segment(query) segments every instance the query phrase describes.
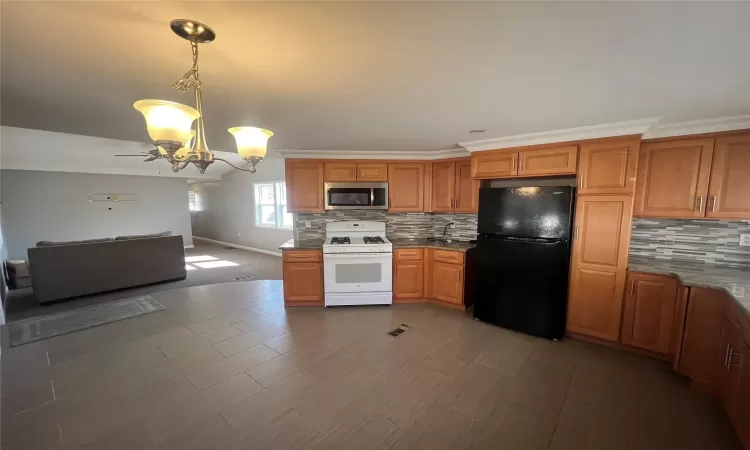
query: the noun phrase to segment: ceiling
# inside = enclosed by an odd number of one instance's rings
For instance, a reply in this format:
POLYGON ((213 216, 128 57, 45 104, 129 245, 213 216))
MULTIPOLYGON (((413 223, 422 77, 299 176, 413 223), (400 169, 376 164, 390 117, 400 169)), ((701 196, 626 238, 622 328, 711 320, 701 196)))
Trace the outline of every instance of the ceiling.
POLYGON ((217 33, 217 41, 201 47, 200 62, 208 143, 212 149, 233 150, 229 126, 252 125, 272 129, 276 134, 268 144, 275 149, 336 150, 428 151, 454 148, 460 142, 661 116, 661 124, 750 113, 750 2, 582 3, 165 3, 3 2, 1 7, 0 102, 3 125, 134 141, 147 141, 144 123, 131 104, 145 97, 192 103, 191 95, 176 93, 170 86, 190 67, 190 46, 171 32, 168 23, 173 18, 190 18, 208 23, 217 33), (472 129, 485 129, 485 133, 468 133, 472 129))

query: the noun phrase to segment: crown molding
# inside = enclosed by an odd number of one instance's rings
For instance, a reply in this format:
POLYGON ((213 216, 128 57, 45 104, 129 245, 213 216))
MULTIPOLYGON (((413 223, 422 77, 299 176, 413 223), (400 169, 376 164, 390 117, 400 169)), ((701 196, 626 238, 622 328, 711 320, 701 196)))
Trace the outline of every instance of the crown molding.
POLYGON ((739 115, 716 118, 657 125, 643 134, 643 139, 650 139, 679 136, 746 129, 750 129, 750 115, 739 115))
POLYGON ((471 154, 464 148, 458 148, 456 149, 451 149, 427 151, 374 150, 311 150, 283 149, 275 150, 278 154, 285 158, 326 159, 355 159, 410 160, 435 160, 458 157, 466 157, 471 154))
POLYGON ((459 143, 459 145, 465 148, 470 152, 476 152, 489 150, 555 143, 620 136, 642 134, 659 122, 660 117, 635 120, 580 127, 519 135, 459 143))

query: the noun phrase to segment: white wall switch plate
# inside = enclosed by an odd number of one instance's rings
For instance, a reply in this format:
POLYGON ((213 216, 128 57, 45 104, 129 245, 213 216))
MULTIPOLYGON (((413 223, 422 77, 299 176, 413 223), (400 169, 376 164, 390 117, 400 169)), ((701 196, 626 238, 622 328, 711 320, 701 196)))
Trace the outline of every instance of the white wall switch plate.
POLYGON ((305 228, 311 228, 312 226, 311 221, 307 220, 309 221, 305 221, 305 228))
POLYGON ((750 234, 741 234, 740 236, 739 245, 742 246, 750 246, 750 234))

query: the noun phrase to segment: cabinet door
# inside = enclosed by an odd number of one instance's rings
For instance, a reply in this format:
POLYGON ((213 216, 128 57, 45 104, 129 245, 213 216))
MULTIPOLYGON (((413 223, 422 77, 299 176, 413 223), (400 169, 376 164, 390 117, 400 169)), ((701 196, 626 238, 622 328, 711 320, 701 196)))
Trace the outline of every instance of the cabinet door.
POLYGON ((633 194, 635 190, 636 168, 640 139, 609 140, 581 145, 578 175, 578 194, 633 194))
POLYGON ((424 207, 423 187, 424 173, 424 164, 404 163, 394 163, 388 165, 389 201, 389 211, 404 212, 424 212, 424 207))
POLYGON ((423 285, 424 265, 424 261, 406 260, 394 261, 394 277, 393 284, 394 298, 400 299, 423 298, 423 285))
POLYGON ((741 350, 743 357, 739 371, 737 386, 735 407, 736 409, 733 415, 733 425, 746 449, 750 449, 750 353, 750 348, 741 343, 741 350))
POLYGON ((481 182, 471 178, 471 163, 469 159, 456 162, 455 167, 456 180, 455 185, 456 192, 455 197, 454 211, 462 213, 474 213, 478 212, 478 201, 479 189, 481 182))
POLYGON ((517 162, 518 152, 508 151, 497 152, 491 151, 489 152, 480 152, 471 155, 471 176, 478 179, 485 178, 495 178, 512 177, 517 175, 517 162))
POLYGON ((716 366, 716 361, 720 351, 720 343, 725 303, 725 294, 712 289, 698 288, 692 287, 690 292, 679 366, 679 373, 712 388, 715 384, 716 366))
POLYGON ((373 163, 363 163, 355 165, 357 173, 356 175, 357 181, 368 182, 383 182, 387 181, 387 164, 373 163))
POLYGON ((635 215, 645 217, 681 218, 704 217, 714 143, 714 139, 691 139, 687 140, 645 143, 641 146, 636 185, 636 194, 635 215))
POLYGON ((670 354, 672 347, 672 340, 678 288, 678 281, 674 278, 655 275, 635 273, 628 273, 628 294, 625 298, 625 302, 622 333, 622 342, 627 345, 663 354, 670 354))
POLYGON ((323 272, 322 263, 283 263, 283 279, 284 297, 285 303, 298 303, 323 304, 323 272))
POLYGON ((325 163, 324 167, 325 169, 325 182, 352 182, 357 181, 357 166, 353 163, 325 163))
POLYGON ((623 297, 626 278, 626 269, 632 213, 632 196, 607 196, 579 196, 577 200, 571 273, 571 279, 568 306, 567 329, 573 332, 608 340, 615 341, 619 340, 623 297))
POLYGON ((289 212, 305 212, 320 213, 324 211, 323 203, 324 197, 323 187, 324 185, 324 174, 323 163, 309 162, 287 162, 285 171, 287 198, 287 207, 289 212))
POLYGON ((518 168, 518 176, 536 176, 547 175, 570 174, 576 173, 578 153, 578 145, 569 145, 560 147, 546 149, 528 150, 519 151, 518 168))
POLYGON ((451 264, 439 262, 433 262, 432 273, 432 295, 438 300, 455 304, 463 304, 463 275, 464 265, 451 264))
POLYGON ((455 163, 451 162, 432 162, 432 174, 431 203, 432 211, 439 212, 453 212, 454 208, 454 197, 456 189, 455 168, 455 163))
POLYGON ((750 219, 750 134, 717 138, 712 164, 706 217, 734 219, 750 219))

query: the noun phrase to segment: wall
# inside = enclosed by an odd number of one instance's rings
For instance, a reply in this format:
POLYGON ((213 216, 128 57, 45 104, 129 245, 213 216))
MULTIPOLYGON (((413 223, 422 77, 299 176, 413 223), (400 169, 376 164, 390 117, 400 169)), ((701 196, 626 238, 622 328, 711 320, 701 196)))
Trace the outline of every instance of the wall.
POLYGON ((240 171, 233 171, 227 174, 218 182, 206 182, 191 184, 190 189, 198 193, 202 211, 190 212, 194 236, 202 237, 273 252, 279 252, 279 246, 294 236, 292 230, 284 230, 255 227, 255 216, 253 183, 267 181, 285 181, 284 161, 281 157, 271 156, 258 164, 256 174, 240 171))
POLYGON ((750 221, 700 220, 668 219, 655 219, 633 218, 630 256, 642 256, 670 260, 697 262, 734 267, 743 267, 750 268, 750 247, 739 247, 739 234, 750 234, 750 221))
POLYGON ((378 210, 345 210, 341 211, 327 211, 323 214, 294 214, 294 225, 295 239, 307 242, 321 243, 325 235, 325 223, 332 221, 359 220, 386 221, 386 236, 390 239, 425 239, 429 237, 441 237, 446 224, 452 221, 455 223, 455 228, 447 230, 447 236, 459 240, 470 240, 476 238, 477 222, 477 214, 410 213, 388 213, 378 210), (306 227, 309 221, 310 227, 306 227))
POLYGON ((2 170, 0 181, 2 197, 3 230, 9 259, 26 259, 26 250, 40 240, 65 241, 133 234, 144 234, 168 231, 182 235, 186 245, 192 245, 192 236, 188 208, 187 182, 183 179, 142 176, 116 175, 10 170, 2 170), (136 194, 138 200, 131 202, 88 202, 90 193, 121 193, 136 194))

